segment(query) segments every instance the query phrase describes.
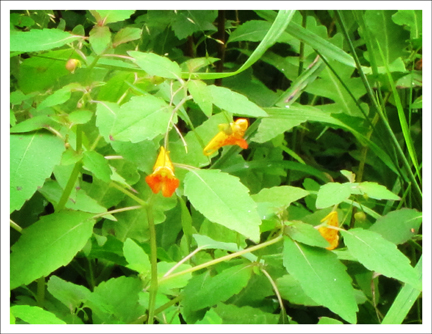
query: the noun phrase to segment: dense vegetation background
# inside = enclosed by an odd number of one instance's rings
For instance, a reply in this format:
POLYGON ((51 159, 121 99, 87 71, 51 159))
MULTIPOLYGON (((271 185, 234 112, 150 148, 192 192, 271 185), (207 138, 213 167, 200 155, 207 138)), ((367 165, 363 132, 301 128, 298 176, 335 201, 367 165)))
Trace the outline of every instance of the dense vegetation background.
POLYGON ((160 323, 177 324, 394 324, 422 322, 421 276, 422 270, 422 12, 417 10, 369 11, 222 11, 141 11, 28 10, 10 12, 11 81, 10 110, 11 188, 11 323, 124 324, 160 323), (244 134, 238 126, 245 118, 249 125, 244 134), (233 145, 221 146, 222 142, 212 138, 222 138, 233 145), (207 156, 202 150, 210 146, 214 149, 207 156))

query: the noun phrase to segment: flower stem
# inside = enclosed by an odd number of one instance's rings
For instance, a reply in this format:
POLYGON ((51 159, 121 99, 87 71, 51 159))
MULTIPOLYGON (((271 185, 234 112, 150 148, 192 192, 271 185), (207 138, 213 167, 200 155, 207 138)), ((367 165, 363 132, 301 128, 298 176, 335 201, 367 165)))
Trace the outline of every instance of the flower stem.
POLYGON ((157 254, 156 233, 154 221, 153 210, 153 200, 154 196, 152 195, 148 202, 148 206, 146 207, 148 224, 150 236, 150 244, 151 254, 150 258, 151 268, 151 279, 149 293, 148 323, 149 324, 154 324, 155 304, 157 291, 158 287, 157 266, 157 254))

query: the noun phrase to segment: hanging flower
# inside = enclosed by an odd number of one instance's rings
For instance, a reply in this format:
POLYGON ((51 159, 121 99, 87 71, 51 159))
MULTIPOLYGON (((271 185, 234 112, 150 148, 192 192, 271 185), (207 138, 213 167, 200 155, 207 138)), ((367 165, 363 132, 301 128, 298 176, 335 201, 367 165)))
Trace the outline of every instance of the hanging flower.
POLYGON ((153 173, 145 178, 147 183, 156 195, 161 189, 164 197, 171 197, 179 185, 179 180, 175 177, 174 172, 174 167, 169 157, 169 152, 165 151, 165 148, 162 146, 153 169, 153 173))
MULTIPOLYGON (((338 243, 339 239, 338 230, 329 228, 324 226, 318 229, 318 230, 323 237, 330 243, 330 246, 325 249, 331 250, 335 249, 338 245, 338 243)), ((339 227, 338 218, 338 216, 336 211, 332 211, 325 217, 320 221, 322 222, 326 222, 328 227, 329 226, 339 227)))
POLYGON ((223 124, 219 125, 220 131, 209 143, 203 150, 204 155, 208 156, 212 154, 217 151, 220 147, 230 145, 237 145, 244 149, 248 149, 248 145, 246 141, 243 137, 245 132, 248 127, 248 119, 238 119, 234 122, 229 124, 223 124))

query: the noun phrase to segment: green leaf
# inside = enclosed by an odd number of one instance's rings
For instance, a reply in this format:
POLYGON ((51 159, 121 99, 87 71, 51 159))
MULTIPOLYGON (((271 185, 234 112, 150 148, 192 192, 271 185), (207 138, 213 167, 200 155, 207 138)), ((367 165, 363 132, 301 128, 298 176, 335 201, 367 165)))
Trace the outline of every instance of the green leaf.
POLYGON ((279 187, 266 188, 262 189, 259 193, 251 196, 255 202, 268 202, 272 204, 277 208, 282 207, 288 207, 291 203, 296 201, 308 195, 309 192, 301 188, 289 186, 277 186, 279 187))
POLYGON ((328 241, 323 238, 317 229, 315 229, 312 225, 298 221, 290 221, 285 228, 285 233, 295 240, 302 243, 307 245, 325 248, 329 246, 328 241))
POLYGON ((188 283, 192 277, 192 273, 191 272, 177 276, 171 278, 163 279, 166 274, 167 274, 169 270, 171 274, 182 271, 190 269, 192 265, 186 264, 182 264, 178 267, 178 263, 172 262, 166 262, 162 261, 158 263, 158 281, 159 279, 158 292, 160 292, 169 295, 173 295, 177 289, 184 288, 188 283), (173 271, 170 270, 176 265, 176 269, 173 271))
POLYGON ((340 321, 332 318, 326 317, 320 317, 318 323, 319 324, 331 324, 335 325, 342 324, 344 323, 340 321))
POLYGON ((120 141, 128 141, 135 143, 148 139, 152 139, 166 131, 171 117, 171 108, 162 100, 151 95, 134 97, 130 101, 122 105, 121 107, 114 103, 104 102, 98 104, 96 114, 96 124, 99 129, 101 134, 107 142, 115 140, 120 141))
POLYGON ((134 58, 136 64, 150 75, 155 76, 172 79, 177 79, 181 77, 181 71, 180 67, 177 63, 172 61, 165 57, 158 55, 154 53, 145 53, 137 51, 128 51, 129 55, 134 58))
MULTIPOLYGON (((377 56, 376 60, 378 66, 382 66, 386 63, 389 64, 399 57, 406 58, 406 53, 405 49, 407 46, 406 40, 409 40, 409 33, 400 26, 399 26, 393 22, 392 17, 396 12, 392 10, 373 10, 365 12, 364 19, 367 28, 372 37, 370 41, 375 53, 379 54, 376 40, 382 48, 384 55, 384 60, 377 56)), ((364 33, 360 30, 361 35, 364 36, 364 33)))
POLYGON ((46 132, 39 131, 31 134, 10 134, 10 141, 11 152, 10 163, 10 212, 20 209, 26 200, 27 200, 34 194, 38 187, 42 186, 47 178, 52 174, 55 165, 59 164, 65 147, 63 141, 56 136, 46 132))
POLYGON ((242 264, 227 269, 214 276, 210 276, 208 272, 193 277, 183 291, 184 297, 181 303, 186 308, 192 311, 194 311, 215 305, 218 303, 226 300, 232 296, 240 292, 247 284, 252 274, 252 268, 248 265, 242 264))
POLYGON ((351 284, 351 278, 346 272, 345 266, 337 259, 336 255, 329 251, 322 249, 299 244, 286 237, 284 242, 283 257, 283 263, 287 270, 301 285, 305 293, 317 303, 326 307, 350 323, 356 323, 356 313, 358 309, 354 295, 354 290, 351 284))
POLYGON ((10 258, 10 279, 11 290, 23 284, 28 284, 42 276, 47 276, 53 271, 68 264, 73 258, 84 246, 91 235, 94 222, 91 218, 93 215, 88 213, 72 211, 64 211, 45 216, 38 221, 24 230, 22 235, 18 241, 11 247, 12 252, 10 258))
POLYGON ((360 194, 366 194, 368 197, 380 200, 400 200, 400 197, 396 195, 387 189, 386 187, 375 182, 361 182, 363 183, 356 184, 352 184, 354 188, 357 184, 357 188, 360 192, 360 194))
POLYGON ((422 33, 422 10, 398 10, 397 13, 393 14, 392 17, 393 22, 399 25, 406 25, 410 27, 410 39, 416 39, 421 37, 422 33))
POLYGON ((347 231, 341 230, 345 244, 352 255, 369 270, 377 272, 385 276, 397 279, 411 285, 421 291, 421 280, 415 270, 410 266, 408 258, 398 250, 395 244, 385 239, 379 234, 372 231, 366 230, 359 228, 355 228, 347 231))
POLYGON ((10 133, 20 133, 29 132, 49 127, 57 127, 59 123, 58 123, 50 117, 46 115, 39 115, 28 119, 27 119, 17 124, 10 129, 10 133))
POLYGON ((268 141, 302 123, 309 121, 328 123, 338 122, 337 120, 313 106, 305 106, 297 104, 293 104, 287 108, 264 108, 269 117, 262 119, 257 132, 251 140, 259 143, 263 143, 268 141))
POLYGON ((217 307, 213 310, 222 318, 224 324, 238 324, 244 325, 257 324, 261 325, 268 324, 278 324, 279 314, 274 314, 262 311, 261 309, 248 306, 239 307, 231 304, 218 303, 217 307))
POLYGON ((276 284, 282 298, 294 304, 309 306, 320 306, 316 302, 311 299, 303 290, 299 281, 298 281, 291 275, 284 275, 276 280, 276 284))
POLYGON ((95 25, 92 29, 89 34, 89 41, 94 51, 97 55, 100 55, 110 46, 111 42, 111 33, 109 27, 105 26, 103 26, 95 25))
POLYGON ((190 80, 187 85, 188 89, 194 100, 198 105, 206 116, 209 117, 212 115, 212 99, 210 91, 208 90, 208 86, 203 82, 199 80, 190 80))
POLYGON ((200 324, 211 325, 211 324, 216 325, 214 324, 218 325, 223 324, 222 319, 216 312, 214 308, 211 308, 210 310, 206 312, 205 316, 200 320, 196 322, 196 324, 200 324))
POLYGON ((75 84, 70 84, 63 87, 47 97, 38 105, 37 110, 39 111, 49 107, 55 106, 61 104, 63 104, 69 100, 71 96, 71 91, 76 88, 80 86, 79 85, 74 83, 75 84))
POLYGON ((248 100, 245 96, 230 90, 230 89, 213 85, 211 85, 206 88, 210 94, 212 98, 212 102, 221 109, 225 110, 235 115, 254 117, 266 117, 267 113, 262 109, 255 104, 248 100))
POLYGON ((217 31, 217 28, 212 24, 218 15, 218 11, 214 10, 180 10, 176 12, 175 19, 171 26, 174 32, 178 39, 183 39, 191 35, 196 32, 213 31, 217 31))
POLYGON ((78 110, 71 112, 68 116, 70 122, 74 124, 84 124, 90 121, 93 115, 93 112, 89 110, 78 110))
POLYGON ((345 183, 341 184, 336 182, 332 182, 321 186, 319 191, 317 195, 316 206, 318 209, 325 208, 338 204, 349 198, 351 194, 350 187, 351 189, 351 183, 345 183))
POLYGON ((129 19, 131 15, 135 14, 135 10, 90 10, 90 13, 93 15, 97 22, 103 21, 104 24, 107 24, 122 21, 129 19))
POLYGON ((82 36, 76 36, 70 33, 56 29, 33 29, 27 32, 19 31, 11 31, 10 40, 10 52, 33 52, 49 50, 59 47, 77 40, 82 39, 82 36))
MULTIPOLYGON (((408 284, 402 287, 387 313, 382 321, 382 324, 402 324, 408 313, 421 294, 421 290, 416 289, 408 284)), ((422 278, 422 258, 421 256, 415 268, 421 280, 422 278)))
POLYGON ((158 148, 153 141, 147 140, 135 143, 115 141, 110 143, 113 149, 125 159, 132 162, 136 165, 139 170, 143 171, 148 174, 151 174, 153 170, 152 169, 154 165, 154 161, 147 157, 153 156, 157 156, 157 152, 158 148))
POLYGON ((141 274, 146 275, 150 272, 150 261, 148 256, 140 246, 135 243, 132 239, 128 238, 124 241, 123 251, 124 255, 128 263, 127 267, 141 274))
POLYGON ((72 311, 79 307, 82 302, 86 301, 91 293, 91 291, 84 286, 75 284, 64 280, 52 274, 47 284, 47 289, 49 293, 64 304, 68 309, 72 311))
POLYGON ((54 314, 43 309, 37 306, 21 305, 15 305, 11 307, 11 314, 29 324, 39 324, 43 325, 50 324, 66 324, 64 321, 57 318, 54 314))
POLYGON ((107 160, 100 154, 94 151, 86 151, 83 155, 83 163, 84 167, 94 174, 94 176, 100 179, 105 182, 110 182, 110 178, 112 173, 107 160))
MULTIPOLYGON (((251 20, 247 21, 239 26, 230 34, 227 44, 240 41, 261 42, 264 38, 267 33, 270 29, 272 25, 270 22, 261 20, 251 20)), ((294 38, 287 33, 283 31, 277 41, 281 43, 286 42, 294 38)))
POLYGON ((112 278, 105 282, 100 283, 89 297, 85 304, 86 306, 91 308, 93 316, 93 323, 98 324, 128 324, 135 320, 145 312, 145 308, 138 303, 139 298, 139 294, 143 289, 143 284, 138 278, 121 276, 117 278, 112 278))
POLYGON ((185 194, 195 208, 211 221, 222 225, 239 233, 256 242, 259 242, 259 226, 261 223, 259 216, 256 210, 256 203, 249 197, 248 190, 244 185, 240 183, 239 179, 226 173, 222 173, 218 170, 191 170, 186 176, 184 182, 184 190, 185 194))
POLYGON ((121 44, 126 43, 130 41, 136 40, 141 38, 142 29, 130 27, 126 27, 117 32, 117 33, 114 38, 113 45, 114 48, 121 44))
POLYGON ((377 220, 368 230, 379 233, 386 239, 396 244, 403 244, 409 240, 417 233, 422 222, 422 213, 421 213, 414 209, 403 208, 403 209, 390 212, 386 215, 379 218, 377 220))

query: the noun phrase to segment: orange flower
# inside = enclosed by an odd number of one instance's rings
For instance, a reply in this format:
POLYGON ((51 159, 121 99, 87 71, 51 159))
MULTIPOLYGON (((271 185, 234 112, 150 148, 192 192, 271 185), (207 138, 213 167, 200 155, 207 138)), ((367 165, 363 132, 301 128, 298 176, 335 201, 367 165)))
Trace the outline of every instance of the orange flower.
POLYGON ((238 119, 234 122, 229 124, 223 124, 219 125, 220 131, 209 143, 203 150, 204 155, 208 156, 212 154, 217 151, 220 147, 228 145, 237 145, 244 149, 248 149, 248 144, 243 138, 245 132, 248 127, 248 119, 238 119))
POLYGON ((169 157, 169 152, 165 151, 165 148, 162 146, 153 169, 153 173, 145 178, 147 183, 156 195, 161 189, 164 197, 171 197, 179 185, 179 180, 175 177, 174 172, 174 167, 169 157))
MULTIPOLYGON (((338 245, 339 236, 338 234, 338 230, 333 229, 323 226, 318 229, 318 230, 323 237, 330 243, 330 246, 325 249, 331 250, 335 249, 338 245)), ((327 225, 330 226, 339 227, 337 211, 332 211, 325 217, 320 221, 323 222, 327 221, 327 225)))

